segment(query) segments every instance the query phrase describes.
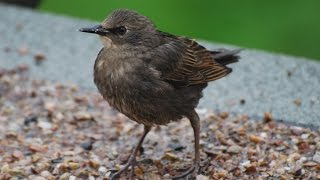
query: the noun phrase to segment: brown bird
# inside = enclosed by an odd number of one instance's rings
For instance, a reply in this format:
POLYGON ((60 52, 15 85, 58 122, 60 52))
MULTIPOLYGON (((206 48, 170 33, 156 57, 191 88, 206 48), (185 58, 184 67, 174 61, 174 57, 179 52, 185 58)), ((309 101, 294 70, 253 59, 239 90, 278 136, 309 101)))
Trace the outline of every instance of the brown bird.
POLYGON ((199 173, 200 163, 200 151, 199 142, 200 124, 199 117, 195 110, 200 98, 202 97, 202 90, 206 87, 208 82, 222 78, 231 72, 231 68, 226 67, 227 64, 237 62, 239 57, 236 55, 240 50, 227 51, 229 50, 214 51, 210 51, 205 48, 194 41, 182 36, 176 36, 157 30, 154 24, 146 17, 132 10, 116 10, 99 25, 89 28, 83 28, 79 31, 98 34, 104 46, 99 53, 96 59, 94 67, 94 81, 99 91, 108 102, 112 106, 132 120, 144 125, 144 132, 136 147, 134 149, 126 165, 111 177, 112 180, 118 177, 131 166, 131 173, 130 178, 134 177, 134 168, 136 164, 136 156, 147 134, 153 125, 165 125, 172 121, 177 121, 186 116, 190 121, 194 132, 195 156, 193 166, 175 179, 190 175, 195 176, 199 173))

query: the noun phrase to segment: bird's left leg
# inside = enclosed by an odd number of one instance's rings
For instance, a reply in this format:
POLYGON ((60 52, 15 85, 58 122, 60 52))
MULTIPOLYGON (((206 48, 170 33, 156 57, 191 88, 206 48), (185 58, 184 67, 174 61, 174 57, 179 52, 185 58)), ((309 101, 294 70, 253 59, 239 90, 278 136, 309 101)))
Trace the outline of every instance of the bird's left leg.
POLYGON ((126 165, 117 172, 111 176, 110 180, 115 180, 117 178, 131 166, 131 170, 130 179, 133 179, 134 173, 134 168, 137 162, 136 163, 136 158, 137 154, 141 147, 144 140, 144 139, 148 133, 151 129, 151 126, 146 126, 145 124, 144 129, 144 131, 142 136, 139 141, 137 146, 134 149, 128 160, 126 165))
POLYGON ((198 115, 194 109, 191 114, 188 117, 189 119, 194 132, 194 142, 195 156, 193 164, 187 171, 180 175, 171 178, 174 179, 179 179, 187 176, 191 173, 194 178, 198 175, 200 167, 200 146, 199 142, 200 138, 200 120, 198 115))

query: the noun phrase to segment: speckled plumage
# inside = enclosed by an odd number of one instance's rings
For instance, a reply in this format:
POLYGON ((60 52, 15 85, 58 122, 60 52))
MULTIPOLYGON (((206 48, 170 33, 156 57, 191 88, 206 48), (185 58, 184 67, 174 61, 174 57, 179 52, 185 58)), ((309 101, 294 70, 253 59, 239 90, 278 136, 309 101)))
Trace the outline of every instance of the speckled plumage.
MULTIPOLYGON (((202 96, 202 90, 206 87, 208 82, 216 80, 225 76, 231 72, 230 68, 226 67, 227 64, 237 62, 238 58, 237 54, 239 50, 231 51, 226 50, 218 51, 209 51, 194 41, 184 37, 180 37, 159 31, 148 18, 133 11, 129 10, 117 10, 110 15, 102 24, 94 27, 81 29, 81 31, 98 34, 104 46, 98 55, 94 67, 94 81, 99 91, 108 102, 112 106, 131 119, 141 124, 145 125, 145 132, 139 144, 141 145, 143 139, 153 125, 165 125, 171 121, 175 121, 185 117, 189 118, 195 134, 195 145, 196 153, 195 164, 195 169, 198 170, 200 160, 199 155, 199 120, 198 116, 194 110, 202 96)), ((128 164, 135 161, 136 149, 128 162, 128 164)))

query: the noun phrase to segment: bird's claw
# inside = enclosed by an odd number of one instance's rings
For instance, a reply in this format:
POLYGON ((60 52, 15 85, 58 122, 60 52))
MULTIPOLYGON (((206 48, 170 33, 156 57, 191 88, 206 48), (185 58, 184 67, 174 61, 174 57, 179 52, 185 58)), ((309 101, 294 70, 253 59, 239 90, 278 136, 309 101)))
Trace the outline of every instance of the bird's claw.
POLYGON ((137 163, 135 159, 130 160, 132 159, 130 159, 124 167, 119 170, 115 173, 113 174, 111 174, 110 180, 115 180, 119 178, 121 174, 125 172, 129 167, 131 167, 131 171, 129 179, 132 180, 134 176, 135 172, 134 174, 134 169, 136 165, 136 163, 137 163))
POLYGON ((172 177, 173 180, 177 180, 183 178, 183 179, 196 178, 197 174, 198 175, 200 168, 199 163, 194 163, 187 171, 177 176, 172 177), (191 176, 191 177, 188 176, 192 175, 191 176))
POLYGON ((170 177, 174 180, 183 179, 187 179, 191 178, 192 179, 196 179, 197 175, 202 172, 199 172, 204 169, 209 165, 210 159, 211 158, 209 158, 205 160, 200 163, 194 162, 192 166, 193 167, 191 167, 185 172, 179 175, 172 177, 170 177))

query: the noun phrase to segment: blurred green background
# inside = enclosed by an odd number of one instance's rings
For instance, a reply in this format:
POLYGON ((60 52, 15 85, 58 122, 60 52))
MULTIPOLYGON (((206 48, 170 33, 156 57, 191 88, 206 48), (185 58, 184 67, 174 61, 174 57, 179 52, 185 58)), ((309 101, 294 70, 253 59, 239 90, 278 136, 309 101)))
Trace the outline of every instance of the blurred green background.
POLYGON ((239 1, 231 0, 218 1, 216 0, 204 0, 200 1, 188 0, 159 0, 155 1, 137 0, 123 0, 119 1, 113 0, 97 0, 93 1, 83 0, 42 0, 39 9, 46 12, 51 12, 93 20, 102 21, 113 10, 119 8, 127 8, 136 10, 152 19, 161 30, 170 32, 177 35, 182 35, 194 38, 215 42, 238 45, 244 47, 268 50, 269 51, 307 57, 320 60, 320 0, 309 0, 305 1, 297 0, 270 0, 266 1, 248 0, 239 1))

